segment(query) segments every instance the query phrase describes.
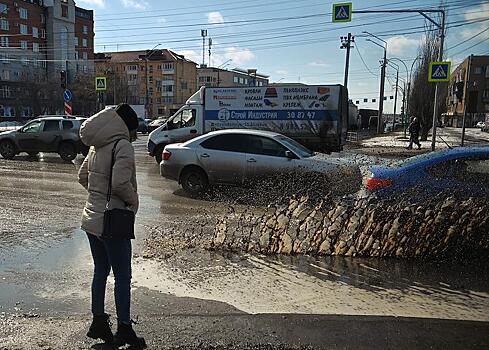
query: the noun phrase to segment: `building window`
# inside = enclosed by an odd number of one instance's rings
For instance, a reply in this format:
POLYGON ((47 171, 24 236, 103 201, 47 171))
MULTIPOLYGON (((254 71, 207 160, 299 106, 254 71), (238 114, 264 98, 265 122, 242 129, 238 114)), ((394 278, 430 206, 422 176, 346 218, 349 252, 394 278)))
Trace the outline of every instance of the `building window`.
POLYGON ((153 88, 151 87, 150 86, 148 90, 149 92, 150 97, 153 93, 153 88))
POLYGON ((83 25, 83 34, 87 35, 88 33, 88 27, 85 25, 83 25))
POLYGON ((23 56, 21 60, 23 65, 25 66, 29 65, 29 63, 28 58, 24 57, 23 56))
POLYGON ((149 73, 153 73, 153 65, 149 65, 149 73))
POLYGON ((241 76, 239 79, 239 83, 242 84, 244 84, 244 80, 241 76))
POLYGON ((23 40, 21 41, 20 42, 20 48, 25 50, 28 49, 28 42, 23 40))
POLYGON ((41 38, 45 39, 46 37, 46 33, 45 29, 41 29, 41 38))
POLYGON ((35 43, 31 44, 33 45, 33 51, 35 52, 39 52, 39 43, 35 43))
POLYGON ((20 30, 20 34, 27 35, 28 33, 28 29, 27 25, 23 24, 20 24, 19 28, 20 30))
POLYGON ((79 38, 75 36, 74 40, 75 44, 74 43, 75 47, 77 47, 79 46, 79 38))
POLYGON ((40 14, 40 20, 43 25, 45 22, 45 15, 44 14, 40 14))
POLYGON ((82 45, 83 47, 87 47, 88 46, 88 42, 87 39, 83 38, 82 41, 82 45))
POLYGON ((246 77, 244 80, 244 84, 247 85, 248 85, 248 80, 246 77))
POLYGON ((39 36, 39 32, 37 27, 32 27, 32 35, 34 38, 38 38, 39 36))
POLYGON ((61 5, 61 15, 62 17, 67 18, 69 17, 68 12, 68 6, 64 5, 61 5))
POLYGON ((8 37, 1 36, 0 39, 0 46, 3 47, 8 47, 9 45, 8 41, 8 37))
POLYGON ((233 77, 233 82, 236 83, 240 82, 239 81, 239 78, 236 76, 233 77))
POLYGON ((0 22, 0 29, 3 30, 9 30, 9 22, 5 19, 1 19, 0 22))
POLYGON ((162 66, 162 70, 164 71, 173 70, 173 63, 164 63, 162 66))
POLYGON ((10 71, 8 70, 3 70, 2 73, 2 79, 5 80, 10 80, 10 71))
POLYGON ((173 103, 173 97, 171 96, 163 96, 162 102, 165 103, 173 103))
POLYGON ((84 73, 88 73, 88 66, 86 65, 83 66, 83 71, 84 73))
POLYGON ((173 92, 173 85, 164 85, 163 88, 163 92, 173 92))
POLYGON ((474 72, 474 74, 481 74, 482 72, 482 67, 478 66, 480 67, 475 67, 474 72))
POLYGON ((7 10, 8 8, 6 4, 0 3, 0 13, 2 14, 6 14, 7 12, 7 10))
POLYGON ((28 19, 28 13, 27 9, 23 8, 19 8, 19 12, 21 20, 22 19, 28 19))
POLYGON ((153 76, 149 76, 149 83, 152 83, 153 81, 153 76))
POLYGON ((162 70, 162 65, 160 64, 157 65, 157 70, 162 70))
POLYGON ((126 67, 126 70, 131 71, 137 71, 138 69, 137 65, 130 65, 126 67))
POLYGON ((75 60, 78 60, 79 58, 79 52, 77 51, 75 51, 75 60))
POLYGON ((83 60, 88 60, 88 56, 87 52, 83 52, 83 60))
POLYGON ((11 96, 11 90, 9 86, 2 86, 0 89, 0 93, 2 98, 10 98, 11 96))
POLYGON ((185 82, 181 82, 181 88, 182 90, 186 90, 188 87, 188 85, 186 81, 185 82))

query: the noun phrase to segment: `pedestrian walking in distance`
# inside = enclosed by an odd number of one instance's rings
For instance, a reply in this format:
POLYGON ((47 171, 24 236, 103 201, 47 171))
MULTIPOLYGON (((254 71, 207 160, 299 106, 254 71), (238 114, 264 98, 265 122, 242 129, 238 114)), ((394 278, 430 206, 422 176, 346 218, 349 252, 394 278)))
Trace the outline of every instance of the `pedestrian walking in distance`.
POLYGON ((79 183, 88 191, 88 198, 83 211, 81 228, 86 232, 88 239, 94 264, 94 272, 91 289, 91 310, 94 318, 86 336, 95 339, 99 339, 117 346, 131 345, 140 348, 146 347, 144 339, 137 336, 132 327, 133 322, 130 317, 130 300, 131 264, 132 252, 130 239, 119 236, 115 232, 113 236, 107 236, 107 213, 117 211, 132 214, 132 231, 134 227, 134 216, 138 209, 139 202, 137 190, 134 148, 130 142, 135 141, 138 121, 136 112, 128 104, 121 104, 114 108, 107 108, 87 119, 80 128, 80 138, 85 145, 90 146, 90 151, 82 164, 78 174, 79 183), (109 315, 105 313, 105 302, 106 280, 112 268, 115 279, 115 301, 117 317, 117 332, 113 334, 110 326, 109 315))
POLYGON ((416 117, 411 117, 410 123, 408 127, 408 128, 410 135, 410 141, 408 146, 407 149, 412 149, 413 145, 413 143, 417 145, 419 150, 421 147, 421 145, 419 141, 420 125, 420 124, 416 117))

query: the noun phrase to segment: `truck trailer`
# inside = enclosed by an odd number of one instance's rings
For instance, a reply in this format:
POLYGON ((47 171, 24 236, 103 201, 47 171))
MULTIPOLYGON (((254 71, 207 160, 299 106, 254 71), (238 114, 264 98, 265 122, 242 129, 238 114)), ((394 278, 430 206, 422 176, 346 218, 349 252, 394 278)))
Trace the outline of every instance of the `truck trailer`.
POLYGON ((347 89, 341 85, 298 85, 253 87, 202 87, 194 94, 186 102, 167 122, 156 129, 149 135, 148 144, 148 152, 160 164, 162 151, 166 145, 173 143, 180 143, 211 131, 226 129, 238 129, 243 128, 274 131, 285 135, 314 150, 326 152, 335 151, 340 151, 345 143, 348 124, 348 96, 347 89))

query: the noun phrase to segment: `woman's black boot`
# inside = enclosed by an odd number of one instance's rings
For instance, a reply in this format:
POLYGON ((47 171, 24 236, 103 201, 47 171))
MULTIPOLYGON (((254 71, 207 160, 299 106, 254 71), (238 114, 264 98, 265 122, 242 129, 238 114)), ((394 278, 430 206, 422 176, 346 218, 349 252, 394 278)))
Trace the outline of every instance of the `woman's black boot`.
POLYGON ((92 323, 87 334, 88 337, 95 339, 101 339, 107 343, 113 343, 113 335, 112 331, 110 327, 109 314, 104 314, 97 316, 94 315, 92 323))
POLYGON ((123 346, 127 344, 134 347, 142 349, 142 348, 146 348, 146 343, 143 337, 138 337, 130 324, 119 323, 118 326, 117 331, 114 336, 114 344, 117 346, 123 346))

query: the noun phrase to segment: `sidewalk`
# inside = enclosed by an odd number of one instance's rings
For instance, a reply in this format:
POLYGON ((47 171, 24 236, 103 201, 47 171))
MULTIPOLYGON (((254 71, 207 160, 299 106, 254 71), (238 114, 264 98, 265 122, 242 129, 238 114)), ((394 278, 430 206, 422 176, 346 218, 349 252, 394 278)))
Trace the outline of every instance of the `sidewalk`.
MULTIPOLYGON (((404 137, 404 131, 398 131, 371 137, 361 140, 357 143, 349 143, 345 149, 351 150, 357 153, 374 156, 389 157, 398 158, 409 157, 426 152, 431 151, 431 132, 428 136, 427 141, 421 141, 422 149, 418 151, 415 146, 413 150, 407 150, 406 148, 409 143, 409 134, 404 137)), ((437 129, 437 136, 436 149, 438 150, 450 147, 459 147, 461 143, 462 128, 445 127, 437 129)), ((489 133, 483 132, 479 129, 473 128, 467 128, 465 136, 465 146, 469 146, 484 145, 489 146, 489 133)))

